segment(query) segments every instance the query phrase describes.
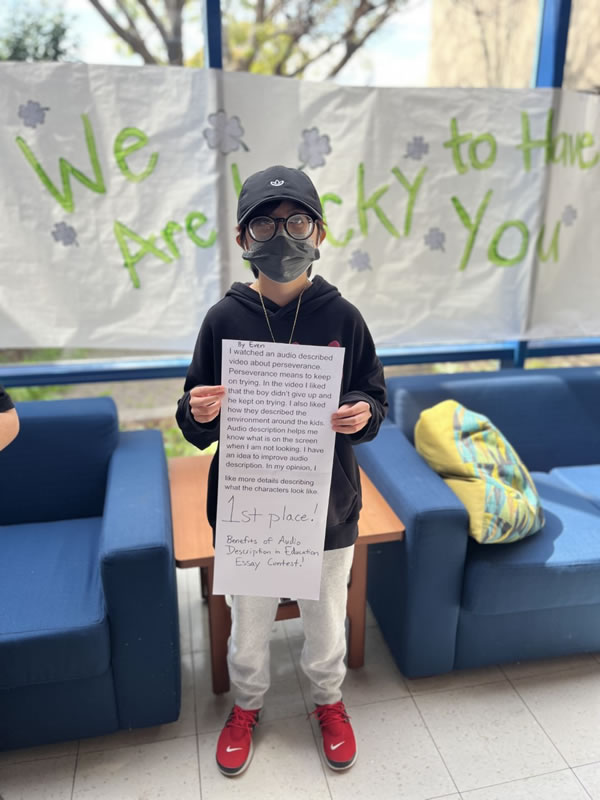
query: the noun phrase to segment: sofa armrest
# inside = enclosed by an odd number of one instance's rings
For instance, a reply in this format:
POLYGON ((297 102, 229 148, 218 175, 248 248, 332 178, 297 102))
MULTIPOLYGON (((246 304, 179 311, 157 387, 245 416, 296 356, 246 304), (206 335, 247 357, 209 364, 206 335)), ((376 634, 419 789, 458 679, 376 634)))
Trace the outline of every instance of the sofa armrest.
POLYGON ((406 526, 404 541, 371 546, 369 556, 369 601, 386 639, 403 673, 408 677, 418 677, 450 671, 454 666, 455 645, 468 537, 469 521, 467 511, 457 497, 421 457, 403 433, 393 423, 385 421, 376 440, 356 447, 356 456, 360 465, 406 526))
POLYGON ((135 431, 121 434, 109 467, 100 549, 101 572, 111 635, 111 658, 120 724, 126 728, 149 726, 171 721, 178 717, 180 706, 180 662, 177 596, 172 538, 172 523, 167 466, 161 434, 157 431, 135 431))

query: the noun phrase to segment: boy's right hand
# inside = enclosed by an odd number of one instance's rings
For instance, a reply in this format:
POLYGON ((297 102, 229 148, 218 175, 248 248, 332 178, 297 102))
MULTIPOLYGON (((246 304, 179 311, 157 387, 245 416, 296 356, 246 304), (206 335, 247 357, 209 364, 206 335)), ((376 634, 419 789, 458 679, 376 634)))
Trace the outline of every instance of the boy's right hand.
POLYGON ((201 423, 207 423, 212 421, 219 415, 221 408, 221 402, 225 392, 225 387, 221 385, 215 386, 205 386, 197 386, 190 390, 189 397, 190 410, 195 421, 201 423))

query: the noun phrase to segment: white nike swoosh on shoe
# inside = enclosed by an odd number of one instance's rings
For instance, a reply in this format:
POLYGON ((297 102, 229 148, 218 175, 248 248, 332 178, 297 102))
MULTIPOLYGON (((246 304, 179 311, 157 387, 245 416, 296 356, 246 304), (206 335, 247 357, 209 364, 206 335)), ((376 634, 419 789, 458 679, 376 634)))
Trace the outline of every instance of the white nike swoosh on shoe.
POLYGON ((339 748, 343 743, 344 745, 345 740, 333 745, 335 744, 331 744, 330 747, 331 750, 335 750, 339 748))
POLYGON ((232 748, 229 746, 227 746, 226 751, 226 752, 230 753, 236 751, 242 750, 242 748, 240 747, 236 747, 232 748))

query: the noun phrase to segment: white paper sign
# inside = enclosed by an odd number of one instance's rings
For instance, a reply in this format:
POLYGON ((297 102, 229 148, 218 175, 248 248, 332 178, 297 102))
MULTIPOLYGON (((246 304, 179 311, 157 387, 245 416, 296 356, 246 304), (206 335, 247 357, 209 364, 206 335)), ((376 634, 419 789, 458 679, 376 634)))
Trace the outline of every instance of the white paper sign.
POLYGON ((318 599, 335 436, 330 417, 339 406, 344 348, 274 344, 263 342, 223 340, 222 381, 227 391, 222 402, 214 583, 214 593, 318 599))

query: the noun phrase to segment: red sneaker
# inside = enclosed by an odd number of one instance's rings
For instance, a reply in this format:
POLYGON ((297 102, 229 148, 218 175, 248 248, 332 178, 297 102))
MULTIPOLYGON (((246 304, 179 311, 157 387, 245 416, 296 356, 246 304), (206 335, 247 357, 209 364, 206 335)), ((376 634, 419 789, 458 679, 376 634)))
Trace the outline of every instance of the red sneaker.
POLYGON ((333 704, 318 705, 312 713, 319 719, 323 743, 323 751, 328 765, 335 770, 344 770, 350 768, 355 763, 357 756, 357 748, 353 730, 343 702, 341 701, 333 704))
POLYGON ((258 722, 260 710, 244 710, 235 704, 219 737, 216 754, 217 765, 222 773, 227 776, 235 776, 243 772, 248 766, 253 755, 252 736, 254 728, 258 722))

